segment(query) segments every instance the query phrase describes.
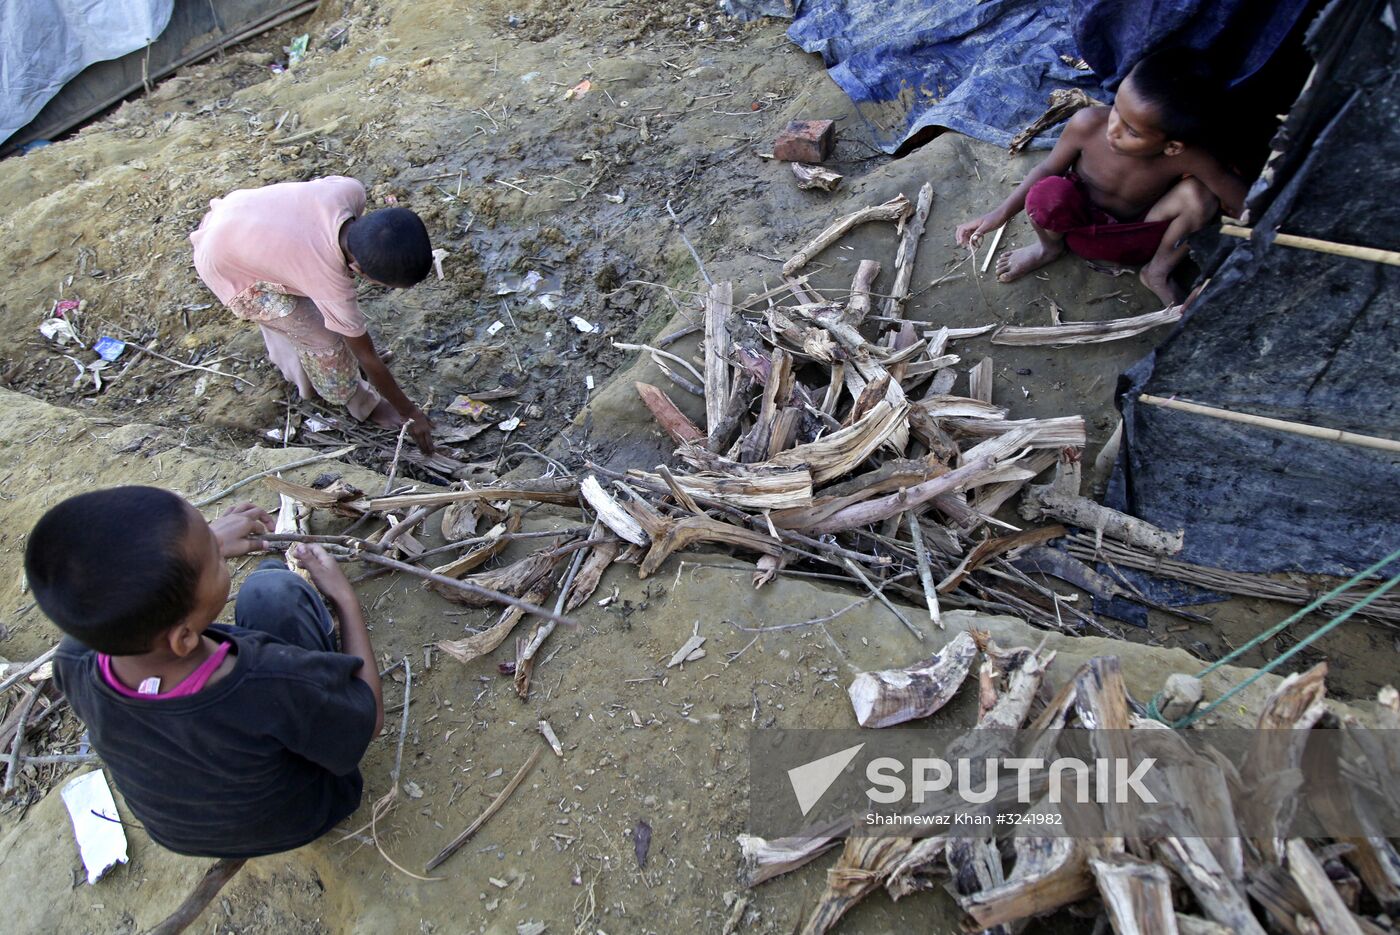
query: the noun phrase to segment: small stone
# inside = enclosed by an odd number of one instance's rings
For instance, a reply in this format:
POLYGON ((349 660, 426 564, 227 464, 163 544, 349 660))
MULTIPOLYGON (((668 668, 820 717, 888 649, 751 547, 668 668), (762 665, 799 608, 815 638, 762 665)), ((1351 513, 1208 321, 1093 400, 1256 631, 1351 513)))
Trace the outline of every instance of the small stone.
POLYGON ((1203 687, 1200 679, 1181 673, 1173 673, 1166 681, 1162 694, 1164 699, 1160 709, 1163 718, 1169 722, 1175 722, 1189 714, 1203 699, 1203 687))
POLYGON ((655 795, 646 795, 643 800, 643 805, 648 808, 654 808, 659 804, 655 795))

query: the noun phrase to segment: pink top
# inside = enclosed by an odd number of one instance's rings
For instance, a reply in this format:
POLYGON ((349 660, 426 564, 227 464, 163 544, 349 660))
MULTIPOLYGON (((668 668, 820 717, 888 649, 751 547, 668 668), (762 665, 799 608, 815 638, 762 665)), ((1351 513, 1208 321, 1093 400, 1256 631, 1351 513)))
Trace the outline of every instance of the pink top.
POLYGON ((189 696, 201 691, 232 649, 232 642, 222 642, 207 660, 171 690, 154 694, 145 694, 131 689, 121 683, 112 670, 112 657, 101 653, 97 654, 99 669, 103 679, 109 687, 125 697, 158 700, 189 696))
POLYGON ((346 220, 362 215, 367 204, 364 186, 353 178, 333 176, 306 182, 276 184, 256 189, 241 189, 210 202, 210 210, 192 236, 194 266, 205 283, 225 305, 255 283, 270 283, 284 293, 309 297, 324 316, 327 329, 351 338, 366 333, 366 322, 357 304, 354 279, 339 245, 339 231, 346 220))

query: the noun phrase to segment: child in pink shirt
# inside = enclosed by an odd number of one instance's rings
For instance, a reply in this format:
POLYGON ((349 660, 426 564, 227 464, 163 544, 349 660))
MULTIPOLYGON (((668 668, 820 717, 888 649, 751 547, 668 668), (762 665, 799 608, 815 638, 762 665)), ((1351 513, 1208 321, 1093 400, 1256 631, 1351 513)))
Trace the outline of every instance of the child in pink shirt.
POLYGON ((354 417, 393 427, 406 423, 423 453, 432 454, 432 422, 402 391, 375 348, 356 300, 354 274, 390 288, 408 288, 421 281, 432 267, 431 244, 421 219, 408 209, 392 208, 365 214, 366 196, 362 184, 351 178, 334 176, 306 182, 277 184, 258 189, 243 189, 211 202, 210 209, 191 238, 195 266, 204 283, 236 316, 259 324, 271 359, 305 398, 316 395, 346 407, 354 417))

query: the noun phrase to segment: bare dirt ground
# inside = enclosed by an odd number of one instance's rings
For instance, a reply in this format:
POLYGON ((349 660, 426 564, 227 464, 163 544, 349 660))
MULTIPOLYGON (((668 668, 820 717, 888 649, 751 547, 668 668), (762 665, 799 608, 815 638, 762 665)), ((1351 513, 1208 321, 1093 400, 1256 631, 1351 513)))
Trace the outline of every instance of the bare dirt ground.
MULTIPOLYGON (((362 296, 377 343, 395 351, 394 373, 446 430, 465 426, 443 410, 456 394, 505 384, 521 391, 496 407, 524 424, 509 438, 493 428, 458 448, 461 460, 513 467, 517 440, 570 458, 652 467, 670 452, 631 389, 635 377, 665 383, 654 367, 612 347, 612 341, 646 341, 694 318, 700 275, 664 206, 672 204, 713 277, 735 279, 739 296, 775 284, 782 260, 835 216, 932 182, 937 194, 917 263, 910 317, 951 327, 998 322, 1047 324, 1052 300, 1072 319, 1123 317, 1157 307, 1133 276, 1114 278, 1067 260, 1009 287, 975 276, 952 241, 953 226, 997 201, 1034 160, 949 135, 896 162, 865 147, 851 103, 772 23, 740 27, 697 3, 671 8, 637 2, 327 2, 316 15, 184 73, 64 142, 0 164, 0 195, 12 208, 0 222, 0 379, 13 390, 77 411, 26 408, 23 397, 0 397, 8 427, 0 551, 1 656, 28 659, 54 638, 19 586, 22 537, 44 506, 84 486, 142 480, 197 494, 262 465, 217 460, 286 424, 287 393, 254 332, 235 323, 196 279, 186 239, 211 200, 234 188, 341 173, 363 180, 376 207, 394 202, 418 210, 448 254, 444 278, 399 294, 370 289, 362 296), (789 118, 836 117, 842 130, 833 167, 847 176, 836 194, 797 191, 787 167, 761 158, 789 118), (55 347, 36 332, 57 299, 84 299, 80 331, 124 337, 177 360, 225 369, 252 386, 132 353, 99 375, 74 379, 94 354, 55 347), (306 31, 313 53, 286 75, 268 71, 281 45, 306 31), (500 291, 534 270, 553 283, 552 309, 534 297, 500 291), (134 445, 133 420, 163 429, 134 445), (581 334, 571 315, 600 326, 581 334)), ((414 869, 483 808, 537 742, 535 721, 546 716, 566 743, 565 760, 548 757, 502 813, 444 869, 446 881, 421 884, 400 875, 361 842, 325 843, 252 865, 201 924, 232 932, 513 931, 523 921, 549 922, 549 932, 721 930, 747 807, 746 730, 753 725, 850 724, 843 688, 850 667, 908 663, 919 652, 885 616, 852 613, 831 631, 845 658, 809 632, 765 640, 724 666, 750 640, 734 628, 807 619, 846 602, 844 594, 787 581, 755 595, 741 571, 673 567, 642 583, 626 568, 606 579, 624 589, 615 608, 590 610, 580 631, 556 635, 557 657, 543 665, 536 699, 522 708, 489 658, 466 668, 440 658, 415 681, 405 775, 423 795, 400 804, 380 833, 391 856, 414 869), (699 622, 714 649, 700 664, 664 674, 660 664, 699 622), (656 829, 648 867, 637 868, 629 832, 642 817, 656 829)), ((69 885, 74 858, 65 817, 44 776, 30 776, 32 795, 0 818, 0 891, 27 931, 140 931, 157 921, 186 891, 204 864, 171 857, 134 833, 134 863, 97 888, 69 885)), ((958 346, 966 361, 994 357, 996 398, 1015 418, 1082 413, 1090 425, 1090 459, 1112 428, 1115 376, 1163 334, 1075 349, 958 346)), ((1290 609, 1240 601, 1204 609, 1210 626, 1160 618, 1123 636, 1172 649, 1114 648, 1141 662, 1129 684, 1145 699, 1170 671, 1192 671, 1290 609)), ((361 590, 381 653, 421 660, 423 646, 483 622, 404 582, 381 578, 361 590)), ((1358 624, 1324 641, 1335 694, 1370 697, 1394 672, 1390 633, 1358 624)), ((754 892, 745 930, 788 932, 822 887, 824 861, 754 892)), ((893 905, 872 898, 848 919, 847 931, 954 930, 951 903, 934 894, 893 905)), ((872 225, 821 256, 812 279, 826 296, 840 296, 860 258, 893 262, 892 231, 872 225)), ((366 759, 367 802, 386 791, 392 735, 366 759)), ((1015 221, 1001 246, 1024 244, 1030 228, 1015 221)))

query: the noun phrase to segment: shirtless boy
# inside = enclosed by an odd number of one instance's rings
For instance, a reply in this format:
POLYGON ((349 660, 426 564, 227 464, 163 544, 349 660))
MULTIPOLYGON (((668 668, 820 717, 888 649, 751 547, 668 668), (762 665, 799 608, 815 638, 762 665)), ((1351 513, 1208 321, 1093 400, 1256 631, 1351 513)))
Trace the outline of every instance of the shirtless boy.
POLYGON ((1071 118, 1053 150, 996 210, 957 227, 957 243, 976 245, 984 234, 1005 224, 1024 208, 1037 236, 1037 242, 998 257, 998 280, 1009 283, 1057 259, 1066 249, 1086 259, 1142 266, 1139 279, 1168 306, 1181 302, 1181 291, 1170 275, 1187 253, 1186 237, 1208 224, 1221 207, 1238 217, 1248 190, 1245 181, 1220 163, 1202 144, 1210 129, 1201 111, 1220 94, 1195 52, 1176 50, 1156 53, 1142 60, 1121 83, 1113 106, 1084 108, 1071 118))

